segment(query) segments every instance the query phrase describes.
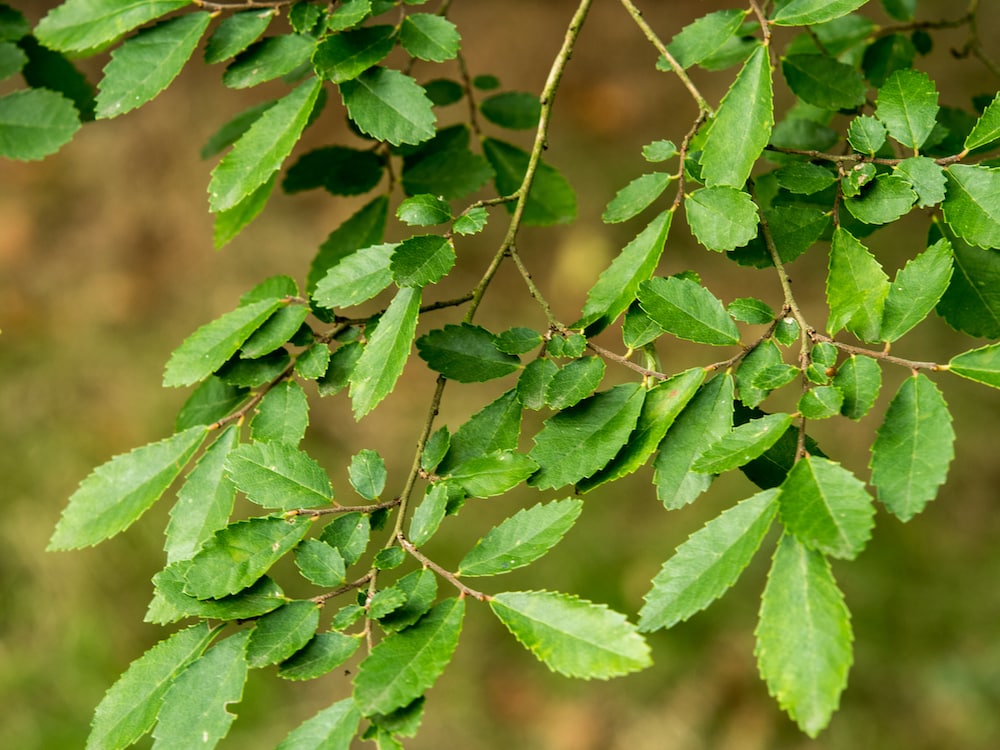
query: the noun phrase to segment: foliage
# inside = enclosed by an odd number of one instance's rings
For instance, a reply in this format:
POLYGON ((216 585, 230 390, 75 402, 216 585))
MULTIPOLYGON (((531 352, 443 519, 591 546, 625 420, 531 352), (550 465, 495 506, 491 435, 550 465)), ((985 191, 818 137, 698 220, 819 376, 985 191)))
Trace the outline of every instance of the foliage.
POLYGON ((556 166, 542 159, 557 91, 592 2, 580 0, 542 92, 499 91, 496 78, 467 72, 448 0, 429 12, 421 0, 343 0, 339 3, 67 0, 32 29, 16 9, 0 4, 0 76, 22 75, 25 87, 0 97, 0 155, 21 160, 41 159, 67 143, 85 120, 115 118, 155 98, 180 73, 203 40, 206 63, 226 63, 222 84, 241 89, 279 80, 285 93, 236 115, 205 145, 205 156, 225 151, 207 185, 217 245, 225 245, 264 209, 283 169, 286 193, 322 188, 334 196, 371 196, 319 249, 302 286, 286 275, 263 280, 232 309, 191 334, 165 363, 164 386, 196 386, 177 418, 176 433, 108 461, 80 483, 51 538, 51 550, 88 547, 126 530, 184 474, 166 531, 167 566, 156 577, 147 619, 162 624, 197 618, 134 661, 97 707, 88 747, 123 748, 151 731, 157 747, 213 746, 227 734, 249 670, 273 665, 286 680, 318 679, 362 651, 352 694, 289 732, 281 748, 347 747, 356 735, 390 748, 416 732, 431 689, 460 644, 467 603, 492 614, 549 669, 571 677, 607 679, 650 667, 651 655, 642 633, 673 627, 724 596, 763 547, 774 549, 755 634, 759 672, 778 703, 809 737, 826 728, 846 687, 855 635, 830 560, 854 560, 871 541, 877 501, 907 522, 936 497, 954 454, 952 418, 935 379, 948 373, 1000 388, 1000 356, 994 342, 956 353, 949 362, 916 361, 891 354, 889 348, 936 312, 960 334, 1000 338, 1000 172, 990 154, 1000 143, 1000 95, 976 100, 973 113, 944 106, 920 59, 884 42, 903 39, 927 55, 935 28, 965 27, 969 53, 999 75, 977 38, 978 2, 959 19, 918 19, 918 2, 881 2, 890 24, 872 22, 879 4, 862 0, 774 0, 706 14, 664 43, 630 0, 621 0, 622 20, 634 24, 660 56, 656 68, 680 77, 697 110, 687 132, 636 147, 656 169, 639 174, 611 198, 601 218, 611 224, 641 220, 634 238, 594 281, 577 322, 557 320, 517 248, 520 228, 568 223, 578 215, 575 192, 556 166), (559 543, 586 509, 582 498, 562 496, 521 509, 474 541, 453 571, 433 559, 437 530, 476 514, 476 502, 523 486, 581 495, 652 464, 656 496, 668 511, 694 502, 719 474, 740 470, 761 489, 711 519, 663 563, 637 613, 638 622, 570 591, 481 591, 466 584, 529 566, 559 543), (378 452, 359 446, 346 472, 359 501, 349 502, 305 448, 311 393, 347 398, 360 421, 392 394, 414 351, 437 378, 409 473, 392 477, 378 452), (698 244, 780 284, 782 299, 738 298, 726 305, 695 272, 656 274, 679 210, 698 244), (878 401, 884 367, 905 373, 873 432, 849 425, 871 443, 870 473, 860 476, 809 433, 818 420, 864 418, 878 401), (492 331, 474 321, 501 264, 513 264, 549 324, 492 331), (507 227, 475 286, 457 299, 441 299, 438 284, 456 268, 469 269, 461 245, 492 221, 507 227), (891 278, 876 253, 879 230, 913 214, 928 223, 927 240, 891 278), (502 380, 504 392, 454 429, 435 423, 449 381, 477 383, 502 380), (810 282, 829 307, 824 326, 804 316, 786 268, 805 253, 829 253, 827 278, 810 282), (339 104, 357 138, 291 156, 320 112, 339 104), (676 338, 704 346, 706 364, 670 373, 659 362, 676 338), (728 90, 714 109, 687 74, 695 66, 728 78, 728 90), (269 574, 286 557, 316 594, 294 599, 269 574), (111 50, 96 94, 70 60, 111 50), (438 111, 462 102, 468 121, 439 126, 438 111), (536 433, 521 435, 525 409, 544 412, 536 433), (465 314, 417 335, 418 326, 458 308, 465 314), (507 131, 535 131, 529 150, 509 141, 507 131), (786 87, 796 103, 782 112, 774 104, 786 87), (618 382, 602 388, 608 366, 619 368, 618 382), (619 334, 625 353, 609 348, 619 334))

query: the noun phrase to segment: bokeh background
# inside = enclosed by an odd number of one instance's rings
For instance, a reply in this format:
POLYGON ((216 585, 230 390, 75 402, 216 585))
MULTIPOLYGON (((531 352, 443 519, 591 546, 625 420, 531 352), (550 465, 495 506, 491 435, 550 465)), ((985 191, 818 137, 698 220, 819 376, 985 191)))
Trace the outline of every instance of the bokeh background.
MULTIPOLYGON (((154 574, 163 565, 162 532, 170 502, 164 501, 124 534, 92 550, 45 553, 53 525, 77 482, 110 456, 167 435, 186 393, 158 387, 168 352, 197 326, 232 308, 243 291, 275 272, 302 278, 317 247, 359 204, 318 194, 274 197, 263 216, 222 252, 213 250, 205 190, 211 165, 198 159, 198 148, 221 123, 268 91, 234 92, 219 85, 220 70, 198 62, 153 103, 119 119, 85 127, 62 152, 39 163, 0 163, 0 569, 0 747, 20 750, 82 748, 93 708, 126 665, 168 632, 142 622, 154 574)), ((577 683, 551 674, 509 636, 484 607, 471 606, 456 661, 432 691, 416 748, 579 750, 614 748, 760 750, 884 748, 989 750, 1000 746, 1000 469, 995 438, 1000 402, 997 392, 938 376, 956 417, 957 453, 948 482, 926 512, 906 526, 879 510, 873 541, 857 561, 833 566, 853 615, 856 659, 840 711, 818 741, 806 740, 777 708, 755 673, 752 636, 771 543, 725 599, 683 625, 651 636, 655 667, 609 683, 577 683)), ((676 79, 653 69, 656 55, 614 0, 597 0, 558 96, 547 157, 579 190, 580 219, 571 227, 525 231, 518 246, 562 320, 575 320, 592 280, 638 228, 602 225, 599 214, 615 191, 644 170, 639 148, 655 138, 681 139, 696 111, 676 79)), ((661 561, 704 521, 753 491, 741 477, 726 478, 683 512, 664 513, 645 469, 634 480, 588 495, 583 519, 556 550, 533 568, 481 584, 488 591, 526 587, 571 590, 634 615, 661 561)), ((452 14, 464 35, 464 51, 471 73, 497 73, 507 88, 539 92, 575 3, 565 0, 455 1, 452 14)), ((330 471, 339 495, 348 496, 344 463, 361 447, 378 449, 391 466, 390 491, 402 484, 433 381, 415 360, 395 393, 371 417, 356 425, 344 396, 315 402, 308 448, 330 471)), ((306 684, 282 682, 271 669, 253 671, 225 748, 272 748, 289 729, 350 690, 342 670, 306 684)), ((694 267, 724 300, 752 294, 780 306, 780 290, 772 274, 740 268, 694 246, 678 219, 662 263, 663 274, 694 267)), ((949 51, 965 42, 962 32, 943 32, 933 55, 919 62, 937 81, 943 103, 967 108, 972 95, 995 91, 1000 82, 974 60, 957 61, 949 51)), ((471 503, 427 548, 441 563, 454 566, 471 543, 497 520, 538 499, 537 492, 471 503)), ((494 328, 544 324, 516 276, 504 270, 477 320, 494 328)), ((867 447, 879 422, 878 410, 856 425, 823 427, 818 435, 825 450, 866 477, 867 447)), ((895 348, 901 355, 940 359, 979 344, 933 319, 895 348)), ((915 215, 869 242, 890 272, 922 248, 927 218, 915 215)), ((706 12, 734 5, 723 0, 643 2, 647 19, 664 39, 706 12)), ((461 242, 453 290, 472 285, 503 232, 498 211, 481 239, 461 242)), ((819 248, 790 268, 811 318, 821 322, 825 255, 819 248)), ((440 420, 454 428, 508 384, 449 389, 440 420)), ((307 147, 348 137, 335 103, 305 138, 307 147)), ((988 50, 1000 57, 1000 8, 985 2, 981 33, 988 50)), ((664 346, 660 353, 671 372, 715 354, 664 346)), ((921 19, 951 18, 963 11, 954 1, 920 0, 921 19)), ((694 74, 711 102, 718 102, 733 74, 694 74)), ((15 2, 34 22, 55 2, 15 2)), ((903 374, 887 372, 880 410, 903 374)), ((424 328, 458 318, 454 311, 426 317, 424 328)), ((81 64, 95 82, 105 58, 81 64)), ((441 118, 461 118, 461 107, 451 107, 441 118)))

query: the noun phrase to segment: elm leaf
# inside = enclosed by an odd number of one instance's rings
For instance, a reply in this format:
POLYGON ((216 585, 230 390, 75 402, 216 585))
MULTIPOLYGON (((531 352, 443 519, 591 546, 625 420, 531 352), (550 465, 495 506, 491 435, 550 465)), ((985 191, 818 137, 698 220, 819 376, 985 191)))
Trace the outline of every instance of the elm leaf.
POLYGON ((707 289, 695 281, 677 276, 665 278, 659 277, 640 283, 638 295, 640 304, 649 316, 664 330, 682 339, 717 346, 737 345, 740 340, 738 329, 720 301, 707 289))
POLYGON ((316 461, 303 451, 287 443, 272 441, 243 444, 229 454, 226 464, 226 469, 237 488, 253 502, 270 509, 288 510, 326 506, 332 502, 333 494, 326 472, 316 461))

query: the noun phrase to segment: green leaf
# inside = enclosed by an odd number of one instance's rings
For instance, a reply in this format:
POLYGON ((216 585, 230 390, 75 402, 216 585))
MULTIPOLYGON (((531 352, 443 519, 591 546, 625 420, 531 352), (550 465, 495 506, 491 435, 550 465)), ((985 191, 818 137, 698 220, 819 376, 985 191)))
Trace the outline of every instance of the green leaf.
POLYGON ((286 660, 279 666, 278 675, 285 679, 296 681, 312 679, 322 676, 339 666, 352 656, 361 644, 360 637, 347 635, 337 632, 323 632, 317 634, 301 649, 286 660))
POLYGON ((398 244, 379 244, 359 249, 338 262, 317 282, 312 296, 316 303, 326 308, 349 307, 359 304, 377 295, 392 283, 391 261, 398 244))
POLYGON ((154 576, 155 594, 147 610, 145 621, 160 624, 164 624, 193 616, 226 621, 243 620, 258 617, 285 604, 289 599, 277 584, 265 575, 251 586, 237 594, 203 601, 184 593, 185 580, 184 576, 190 565, 190 560, 182 560, 168 566, 154 576))
POLYGON ((325 542, 315 539, 305 539, 297 546, 295 554, 295 563, 301 574, 308 580, 318 586, 333 587, 344 583, 346 575, 345 562, 338 549, 325 542))
POLYGON ((910 35, 895 33, 881 37, 868 46, 863 55, 862 66, 868 80, 876 87, 881 87, 892 73, 898 70, 912 68, 917 51, 910 35))
POLYGON ((384 489, 387 473, 384 461, 376 451, 368 449, 363 449, 353 457, 348 468, 349 480, 352 486, 360 496, 368 500, 376 500, 381 494, 384 489))
POLYGON ((814 455, 808 455, 795 463, 782 484, 779 497, 781 520, 789 532, 808 547, 840 559, 854 559, 862 550, 870 537, 873 525, 874 507, 863 483, 837 463, 814 455))
POLYGON ((670 228, 674 211, 664 211, 623 248, 589 291, 579 320, 573 327, 585 327, 600 330, 611 324, 635 299, 640 283, 650 278, 658 265, 670 228))
POLYGON ((645 145, 642 150, 643 158, 650 162, 656 163, 665 161, 678 154, 678 150, 676 144, 669 140, 657 140, 645 145))
POLYGON ((96 115, 98 119, 115 117, 141 106, 154 98, 171 83, 194 52, 211 19, 209 12, 196 12, 167 20, 140 32, 112 52, 111 60, 104 69, 104 77, 98 87, 96 115))
POLYGON ((703 181, 707 187, 726 186, 741 189, 749 176, 751 170, 769 140, 774 121, 772 94, 771 67, 767 46, 758 46, 749 57, 729 90, 721 102, 704 143, 701 160, 703 181))
POLYGON ((497 348, 495 337, 484 328, 467 323, 456 325, 447 325, 443 328, 432 331, 419 338, 416 343, 419 356, 427 362, 430 368, 450 379, 460 382, 480 382, 505 376, 519 369, 521 360, 516 356, 504 353, 497 348))
POLYGON ((423 452, 421 456, 421 468, 428 473, 432 472, 440 463, 449 449, 450 445, 451 436, 447 426, 443 425, 432 433, 425 444, 423 452))
POLYGON ((459 234, 466 235, 473 235, 478 233, 484 229, 488 220, 488 213, 484 207, 475 207, 466 210, 463 214, 456 218, 453 224, 453 231, 459 234))
POLYGON ((495 615, 521 643, 552 670, 567 676, 585 679, 607 679, 643 669, 651 664, 648 645, 624 616, 606 607, 568 594, 544 591, 502 592, 491 598, 489 604, 495 615))
POLYGON ((714 378, 703 385, 672 423, 661 443, 654 464, 654 482, 657 487, 657 496, 667 509, 681 508, 696 499, 711 483, 712 476, 691 470, 693 463, 710 444, 731 430, 733 422, 734 378, 726 374, 714 378))
POLYGON ((417 699, 436 682, 450 661, 460 635, 465 608, 464 599, 451 598, 440 602, 411 627, 387 637, 374 648, 360 665, 355 679, 354 700, 362 714, 388 713, 417 699))
POLYGON ((696 367, 677 374, 660 383, 646 393, 641 412, 635 428, 625 445, 610 462, 590 477, 577 482, 577 491, 586 492, 604 483, 618 479, 640 469, 661 443, 666 433, 678 415, 695 394, 704 379, 705 369, 696 367))
POLYGON ((423 13, 406 15, 400 27, 399 38, 401 46, 412 56, 425 61, 442 62, 455 58, 458 54, 461 38, 455 24, 443 16, 423 13))
POLYGON ((884 145, 887 134, 887 130, 880 120, 870 115, 860 115, 852 120, 847 133, 848 141, 856 151, 873 156, 884 145))
POLYGON ((998 94, 984 111, 964 141, 965 150, 971 150, 991 144, 1000 138, 1000 94, 998 94))
POLYGON ((543 342, 542 334, 531 328, 518 326, 509 329, 495 336, 495 342, 498 349, 506 353, 516 355, 526 353, 540 346, 543 342))
POLYGON ((0 81, 12 76, 21 71, 29 59, 26 54, 15 43, 0 40, 0 81))
POLYGON ((409 195, 430 193, 447 200, 459 199, 480 188, 493 177, 493 171, 483 156, 474 153, 469 149, 470 131, 467 125, 458 124, 440 130, 435 137, 404 157, 402 181, 405 192, 409 195))
POLYGON ((951 244, 943 238, 909 261, 898 271, 885 300, 880 339, 888 342, 895 341, 927 317, 937 304, 947 289, 953 272, 951 244))
POLYGON ((310 59, 317 41, 309 36, 297 34, 285 34, 274 37, 269 37, 255 43, 239 54, 227 68, 222 78, 224 86, 235 89, 246 89, 291 74, 303 67, 310 59))
POLYGON ((843 415, 854 420, 861 419, 872 407, 878 395, 881 385, 881 371, 877 361, 869 357, 852 355, 838 368, 832 384, 844 395, 840 410, 843 415))
POLYGON ((748 11, 737 9, 730 9, 709 13, 683 28, 667 45, 668 50, 682 68, 688 68, 709 58, 717 52, 734 37, 742 25, 748 11))
POLYGON ((484 498, 503 494, 516 486, 533 474, 538 468, 538 464, 526 456, 510 450, 502 450, 469 459, 452 469, 447 478, 461 485, 469 496, 484 498))
POLYGON ((516 388, 517 398, 526 409, 539 410, 547 406, 548 387, 554 377, 559 371, 558 365, 551 359, 547 357, 540 357, 527 364, 519 377, 516 388))
POLYGON ((253 518, 231 524, 214 535, 191 560, 186 573, 185 593, 200 599, 219 598, 245 589, 261 578, 273 564, 296 545, 309 530, 310 522, 300 517, 290 520, 280 517, 253 518))
POLYGON ((456 466, 472 458, 499 450, 517 450, 522 413, 522 407, 518 400, 515 390, 511 389, 475 414, 452 435, 449 450, 436 470, 441 473, 446 473, 456 466))
POLYGON ((419 143, 434 136, 436 119, 430 100, 414 79, 398 71, 375 66, 355 78, 340 84, 342 99, 350 117, 360 130, 378 140, 386 141, 394 145, 419 143))
POLYGON ((268 8, 261 10, 251 10, 235 13, 222 21, 209 38, 205 46, 205 62, 211 65, 228 59, 243 51, 263 33, 277 13, 275 9, 268 8))
POLYGON ((620 223, 637 216, 660 197, 672 179, 670 174, 663 172, 652 172, 636 178, 618 192, 609 204, 602 215, 602 220, 607 223, 620 223))
POLYGON ((625 443, 639 417, 645 393, 638 384, 628 383, 594 395, 546 420, 542 428, 534 437, 534 446, 528 455, 541 467, 529 480, 529 484, 540 489, 556 488, 571 484, 591 475, 608 463, 625 443))
POLYGON ((916 193, 918 197, 917 205, 922 208, 931 207, 944 200, 946 196, 946 179, 944 169, 929 157, 913 157, 903 161, 895 167, 895 173, 907 181, 916 193))
POLYGON ((0 156, 25 161, 37 160, 54 153, 71 140, 81 125, 79 114, 71 101, 55 91, 39 88, 16 91, 0 97, 0 156))
POLYGON ((308 424, 308 401, 305 393, 301 386, 293 380, 286 380, 271 388, 259 403, 256 414, 251 422, 251 438, 257 442, 277 442, 295 446, 302 440, 308 424))
POLYGON ((313 636, 319 623, 319 607, 315 602, 308 600, 290 602, 258 619, 251 633, 247 647, 247 661, 250 667, 259 668, 283 661, 304 646, 313 636))
POLYGON ((797 408, 804 418, 812 420, 824 419, 840 413, 843 405, 844 397, 837 387, 829 385, 821 385, 811 388, 802 394, 798 402, 797 408))
POLYGON ((864 188, 859 196, 849 198, 843 202, 849 212, 858 220, 867 224, 886 224, 894 221, 909 212, 917 197, 908 180, 894 175, 879 175, 873 182, 864 188))
POLYGON ((383 617, 392 613, 405 603, 406 599, 406 594, 400 590, 394 587, 389 587, 376 592, 371 598, 368 603, 368 618, 375 620, 379 620, 383 617))
POLYGON ((447 202, 438 197, 431 194, 419 194, 406 199, 399 205, 396 214, 400 220, 412 226, 430 226, 445 223, 452 219, 451 209, 447 202))
MULTIPOLYGON (((550 165, 539 161, 522 216, 522 224, 544 226, 572 221, 576 216, 577 209, 575 193, 563 175, 550 165)), ((495 172, 495 185, 500 196, 512 195, 520 189, 527 170, 529 159, 528 153, 508 143, 487 137, 482 143, 483 153, 495 172)), ((507 204, 508 210, 513 211, 513 204, 507 204)))
POLYGON ((933 382, 923 374, 917 374, 904 381, 890 403, 872 449, 871 465, 872 475, 871 482, 877 491, 879 500, 895 515, 905 522, 922 511, 946 479, 948 467, 954 455, 954 434, 951 417, 942 395, 933 382))
POLYGON ((769 394, 769 390, 758 384, 763 374, 782 364, 782 355, 776 344, 770 340, 764 340, 750 351, 743 359, 736 371, 736 386, 742 403, 750 407, 757 407, 769 394))
POLYGON ((445 484, 439 483, 429 487, 422 501, 414 511, 410 524, 408 538, 416 546, 421 546, 427 542, 437 530, 446 515, 448 500, 448 489, 445 484))
POLYGON ((1000 389, 1000 344, 992 344, 955 355, 948 363, 948 370, 968 379, 1000 389))
POLYGON ((782 537, 775 554, 762 600, 758 624, 755 632, 758 667, 770 693, 806 734, 815 738, 828 723, 839 702, 853 658, 850 616, 827 561, 819 552, 809 549, 788 533, 782 537))
POLYGON ((279 309, 258 329, 245 341, 241 348, 241 356, 246 359, 254 359, 273 352, 291 340, 300 329, 307 316, 309 311, 307 307, 301 304, 290 304, 279 309))
POLYGON ((603 358, 592 356, 572 361, 553 374, 546 387, 546 402, 552 409, 563 410, 575 404, 596 390, 604 376, 605 364, 603 358))
POLYGON ((949 235, 953 251, 953 273, 948 287, 938 304, 937 311, 949 325, 956 329, 977 337, 1000 338, 1000 254, 990 249, 984 249, 971 245, 956 237, 949 235))
POLYGON ((421 287, 437 283, 451 270, 455 263, 455 250, 451 238, 437 235, 418 235, 407 239, 396 247, 391 258, 390 269, 397 284, 402 287, 421 287))
POLYGON ((410 352, 419 312, 421 292, 420 288, 406 287, 400 289, 380 319, 377 327, 360 357, 350 376, 353 411, 356 421, 370 412, 393 388, 404 367, 410 352))
POLYGON ((559 542, 576 521, 582 509, 583 501, 575 498, 567 498, 521 510, 492 529, 476 543, 459 564, 457 575, 472 576, 495 575, 523 567, 540 558, 559 542))
POLYGON ((6 4, 0 5, 0 40, 5 41, 19 41, 31 33, 31 25, 21 12, 6 4))
POLYGON ((69 0, 48 12, 35 29, 35 35, 44 46, 61 51, 80 52, 101 46, 116 39, 125 33, 154 19, 190 4, 191 0, 148 0, 124 3, 120 0, 69 0))
POLYGON ((696 190, 685 198, 684 205, 686 217, 692 232, 701 244, 712 250, 727 251, 745 245, 757 235, 758 214, 757 207, 747 193, 734 187, 720 185, 696 190))
POLYGON ((372 14, 372 0, 342 0, 328 17, 327 26, 330 31, 338 31, 350 28, 355 26, 372 14))
POLYGON ((276 750, 347 750, 358 730, 361 717, 354 704, 353 699, 348 698, 337 702, 319 712, 288 734, 282 742, 277 746, 276 750))
POLYGON ((889 281, 880 264, 864 245, 843 228, 838 227, 834 232, 831 249, 826 291, 830 314, 827 324, 828 331, 832 336, 845 327, 863 340, 874 341, 879 337, 885 300, 889 291, 889 281))
POLYGON ((521 130, 534 129, 537 125, 540 117, 541 105, 537 95, 520 91, 508 91, 493 95, 482 100, 479 105, 480 110, 485 118, 495 124, 508 129, 521 130))
POLYGON ((387 24, 363 27, 326 37, 316 48, 312 58, 313 66, 320 77, 338 84, 353 80, 370 68, 383 60, 395 46, 395 29, 387 24))
POLYGON ((844 16, 865 4, 869 0, 791 0, 779 8, 772 18, 772 23, 781 26, 800 26, 824 23, 844 16))
POLYGON ((357 512, 351 512, 339 516, 325 527, 320 537, 322 541, 331 545, 338 549, 347 565, 354 565, 366 549, 370 538, 370 522, 368 516, 357 512))
POLYGON ((792 416, 784 413, 775 413, 748 422, 738 427, 704 450, 691 467, 695 471, 712 474, 720 474, 743 465, 765 453, 784 433, 792 423, 792 416))
POLYGON ((642 307, 652 319, 666 331, 680 338, 694 342, 720 346, 739 344, 739 331, 720 301, 709 290, 692 280, 675 276, 665 278, 659 277, 640 283, 638 297, 642 307))
POLYGON ((229 425, 206 450, 187 477, 184 484, 178 492, 177 500, 170 512, 170 521, 167 525, 165 547, 168 563, 188 559, 196 553, 207 539, 227 524, 234 505, 236 488, 224 472, 226 458, 238 441, 238 428, 229 425))
POLYGON ((923 72, 910 69, 904 69, 893 72, 880 88, 877 100, 876 116, 885 124, 891 137, 903 145, 916 151, 924 144, 934 127, 938 111, 938 93, 932 80, 923 72))
POLYGON ((171 485, 206 437, 206 427, 195 426, 162 440, 115 457, 95 469, 81 484, 71 497, 62 514, 48 545, 49 550, 66 550, 91 546, 126 529, 146 511, 171 485))
POLYGON ((379 623, 382 628, 387 631, 401 631, 414 623, 430 609, 437 596, 437 575, 427 568, 421 568, 402 577, 395 583, 395 588, 405 594, 406 598, 405 604, 382 618, 379 623))
POLYGON ((290 510, 305 508, 328 506, 332 502, 333 494, 327 474, 319 464, 307 454, 290 444, 281 442, 256 442, 241 445, 230 454, 226 462, 226 469, 237 488, 253 502, 270 509, 290 510))
POLYGON ((207 159, 220 153, 240 138, 261 115, 265 111, 277 103, 271 100, 249 107, 238 114, 219 128, 205 143, 199 152, 202 159, 207 159))
POLYGON ((866 86, 861 76, 854 67, 848 65, 821 54, 792 54, 782 59, 782 72, 793 93, 802 100, 817 107, 830 110, 853 109, 865 103, 866 86))
POLYGON ((950 166, 946 171, 948 185, 946 198, 941 205, 945 221, 956 234, 971 244, 985 248, 1000 248, 1000 208, 997 204, 996 197, 1000 188, 1000 170, 977 166, 957 164, 950 166))
POLYGON ((759 548, 777 513, 776 490, 772 489, 755 494, 717 516, 677 548, 675 555, 667 560, 652 581, 653 587, 644 597, 645 603, 639 614, 639 629, 645 632, 669 628, 706 608, 734 585, 759 548))
POLYGON ((360 150, 339 146, 329 146, 316 149, 302 155, 289 169, 282 183, 283 190, 288 194, 320 187, 335 195, 358 195, 366 193, 375 187, 381 181, 385 166, 384 157, 369 150, 360 150))
POLYGON ((180 673, 203 652, 215 634, 205 622, 175 633, 159 643, 133 662, 125 672, 107 692, 96 709, 86 746, 87 750, 127 747, 143 736, 153 727, 165 695, 180 673))
POLYGON ((233 207, 269 180, 279 168, 299 139, 307 123, 323 85, 317 78, 304 82, 265 111, 235 143, 232 149, 213 170, 208 192, 211 212, 219 212, 233 207))
POLYGON ((260 214, 269 200, 277 178, 276 172, 266 182, 231 208, 218 212, 215 216, 213 232, 213 244, 217 250, 226 245, 260 214))
POLYGON ((750 324, 768 324, 774 321, 775 314, 772 308, 761 300, 753 297, 745 297, 733 300, 727 307, 728 314, 735 319, 750 324))

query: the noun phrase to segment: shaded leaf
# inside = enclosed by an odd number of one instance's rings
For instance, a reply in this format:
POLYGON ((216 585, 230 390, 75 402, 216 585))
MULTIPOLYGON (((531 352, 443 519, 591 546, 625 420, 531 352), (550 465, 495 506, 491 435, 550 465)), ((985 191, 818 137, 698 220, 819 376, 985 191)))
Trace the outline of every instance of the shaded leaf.
POLYGON ((860 74, 853 67, 824 55, 808 54, 792 54, 782 58, 782 71, 789 86, 795 95, 804 101, 815 106, 831 110, 852 109, 863 104, 865 100, 866 86, 860 74))
POLYGON ((743 465, 766 452, 784 433, 792 423, 792 416, 784 413, 777 413, 754 419, 738 427, 704 450, 693 464, 692 469, 703 473, 720 474, 743 465))
POLYGON ((312 58, 313 65, 318 75, 325 79, 338 84, 354 79, 383 60, 395 46, 395 29, 387 24, 363 27, 326 37, 316 48, 312 58))
POLYGON ((277 746, 276 750, 347 750, 359 727, 361 716, 355 707, 352 699, 348 698, 337 702, 322 710, 289 733, 281 743, 277 746))
POLYGON ((664 330, 682 339, 719 346, 739 344, 739 331, 721 303, 709 290, 692 280, 675 276, 666 278, 659 277, 643 282, 639 285, 638 299, 643 309, 664 330))
POLYGON ((479 105, 480 110, 485 118, 491 122, 505 128, 519 130, 536 128, 540 117, 541 105, 538 97, 534 94, 518 91, 508 91, 492 95, 482 100, 479 105))
POLYGON ((302 155, 289 169, 282 183, 285 192, 292 193, 320 187, 335 195, 358 195, 366 193, 375 187, 381 180, 385 165, 384 159, 380 155, 369 150, 360 150, 339 146, 330 146, 316 149, 302 155))
POLYGON ((606 607, 563 593, 543 591, 502 592, 492 597, 489 603, 495 615, 521 643, 552 670, 571 677, 586 679, 607 679, 643 669, 651 664, 648 645, 624 616, 606 607))
MULTIPOLYGON (((522 216, 522 224, 544 226, 572 221, 576 216, 577 209, 575 193, 563 175, 550 165, 540 160, 530 189, 522 216)), ((499 195, 511 195, 520 189, 529 164, 529 154, 514 145, 487 137, 483 142, 483 153, 495 172, 495 183, 499 195)), ((508 210, 513 210, 513 204, 507 204, 508 210)))
POLYGON ((297 34, 284 34, 279 36, 269 37, 255 43, 239 54, 227 68, 222 77, 223 84, 230 88, 239 89, 249 88, 285 76, 289 76, 304 66, 309 60, 316 45, 316 40, 309 36, 297 34))
POLYGON ((432 369, 448 378, 462 382, 480 382, 505 376, 520 368, 520 358, 500 351, 497 347, 495 337, 484 328, 467 323, 456 325, 447 325, 443 328, 432 331, 419 338, 416 343, 419 355, 432 369))
POLYGON ((294 681, 313 679, 324 675, 342 664, 353 655, 361 644, 361 637, 346 635, 339 632, 322 632, 314 635, 304 647, 280 664, 277 674, 282 678, 294 681))
POLYGON ((872 407, 878 395, 881 385, 881 371, 877 361, 871 358, 852 354, 838 369, 832 383, 843 395, 843 401, 839 411, 846 417, 856 420, 861 419, 872 407))
POLYGON ((472 458, 499 450, 517 450, 522 414, 522 407, 518 400, 516 391, 512 388, 475 414, 452 435, 448 451, 436 470, 440 473, 446 473, 456 466, 472 458))
POLYGON ((860 195, 846 199, 843 204, 856 219, 867 224, 886 224, 894 221, 909 212, 917 197, 908 180, 892 175, 879 175, 874 181, 863 189, 860 195))
POLYGON ((982 147, 992 143, 1000 138, 1000 94, 998 94, 986 108, 965 140, 963 148, 970 150, 982 147))
POLYGON ((250 634, 246 655, 249 666, 257 668, 283 661, 304 646, 314 635, 319 622, 319 608, 317 603, 307 600, 289 602, 283 606, 259 618, 250 634))
POLYGON ((145 621, 164 625, 190 616, 227 621, 242 620, 258 617, 286 604, 288 598, 280 587, 268 576, 264 576, 251 586, 236 594, 203 601, 184 593, 186 583, 184 576, 190 565, 190 560, 182 560, 168 566, 154 576, 155 594, 146 612, 145 621))
POLYGON ((320 279, 324 277, 332 267, 359 249, 370 247, 382 242, 388 214, 388 197, 380 194, 360 209, 329 235, 321 246, 310 267, 307 282, 307 288, 310 293, 314 292, 320 279))

